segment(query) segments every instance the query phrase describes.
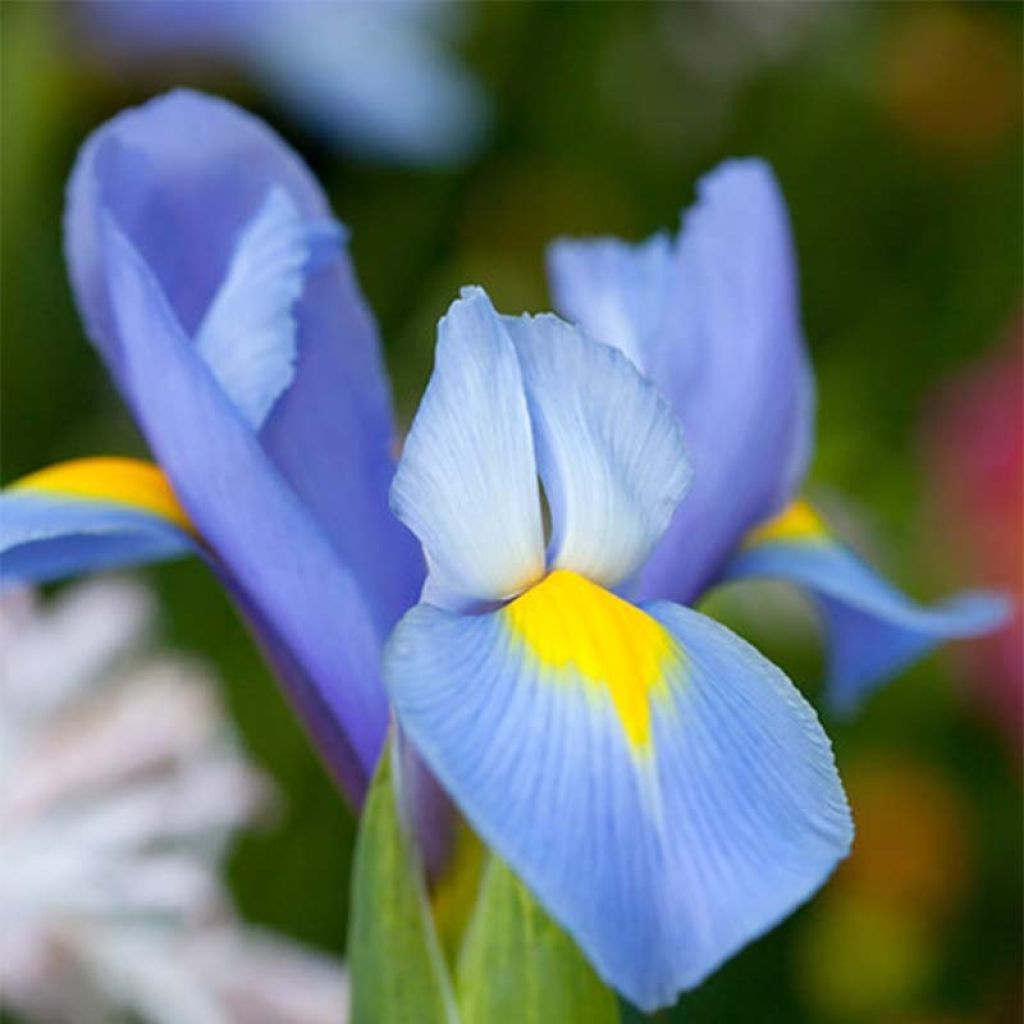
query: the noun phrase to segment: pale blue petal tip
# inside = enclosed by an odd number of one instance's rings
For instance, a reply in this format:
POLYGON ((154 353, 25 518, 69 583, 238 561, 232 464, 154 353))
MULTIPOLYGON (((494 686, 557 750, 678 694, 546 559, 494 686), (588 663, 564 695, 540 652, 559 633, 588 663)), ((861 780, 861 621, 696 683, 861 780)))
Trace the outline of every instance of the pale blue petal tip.
POLYGON ((933 607, 922 606, 908 598, 842 545, 830 541, 768 543, 743 550, 728 568, 723 579, 762 578, 786 580, 806 589, 821 611, 828 637, 827 703, 839 715, 852 715, 867 697, 895 675, 946 641, 975 637, 997 630, 1008 618, 1013 604, 1002 595, 985 592, 964 593, 933 607))
POLYGON ((855 608, 819 596, 830 642, 829 663, 826 692, 829 708, 837 717, 850 717, 857 713, 869 697, 891 679, 945 642, 981 636, 999 629, 1008 621, 1014 603, 1003 595, 986 592, 961 594, 934 608, 907 604, 902 613, 887 619, 859 612, 855 608))

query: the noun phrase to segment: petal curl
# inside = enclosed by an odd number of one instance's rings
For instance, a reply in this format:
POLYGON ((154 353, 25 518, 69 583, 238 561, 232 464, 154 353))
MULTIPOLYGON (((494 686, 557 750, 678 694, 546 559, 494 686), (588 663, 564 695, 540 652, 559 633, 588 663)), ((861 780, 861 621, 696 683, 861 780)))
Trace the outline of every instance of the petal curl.
POLYGON ((97 571, 179 557, 196 549, 196 537, 167 480, 153 464, 122 458, 73 459, 18 480, 0 493, 0 575, 5 583, 46 582, 76 573, 97 571))
POLYGON ((421 603, 400 622, 385 650, 384 676, 401 724, 480 834, 507 860, 557 920, 572 934, 605 979, 644 1010, 665 1005, 814 893, 848 849, 853 828, 829 744, 813 712, 781 672, 723 627, 691 610, 663 603, 638 609, 572 572, 557 571, 500 611, 465 617, 421 603))
MULTIPOLYGON (((102 219, 109 215, 146 262, 189 340, 194 338, 222 287, 243 234, 274 189, 286 195, 305 225, 324 225, 332 220, 328 203, 308 168, 264 123, 224 101, 180 89, 120 114, 93 133, 81 149, 69 185, 65 224, 65 248, 75 294, 89 337, 99 349, 125 397, 138 414, 139 401, 126 378, 124 363, 145 337, 123 337, 112 311, 113 287, 101 229, 102 219)), ((367 594, 378 626, 386 631, 416 599, 423 580, 422 559, 411 536, 387 511, 387 494, 394 468, 391 406, 375 326, 360 293, 345 246, 338 246, 306 270, 303 289, 293 308, 297 342, 294 380, 276 400, 259 436, 263 449, 315 518, 367 594)))
POLYGON ((692 487, 641 576, 634 594, 691 602, 709 584, 749 527, 782 508, 802 477, 810 451, 813 413, 813 384, 801 332, 794 251, 784 201, 771 170, 760 160, 728 161, 698 183, 698 203, 686 213, 678 241, 671 251, 659 237, 633 247, 611 240, 554 243, 548 256, 556 305, 594 337, 635 354, 645 372, 667 396, 683 425, 695 475, 692 487))
MULTIPOLYGON (((304 289, 304 273, 312 261, 317 240, 331 230, 331 224, 307 225, 286 191, 275 185, 240 235, 222 284, 198 328, 195 341, 197 350, 224 389, 254 430, 259 430, 279 396, 288 388, 294 378, 297 355, 297 326, 292 309, 304 289)), ((335 239, 340 239, 340 229, 334 228, 335 239)))
POLYGON ((822 521, 808 504, 798 500, 780 516, 756 529, 725 571, 723 581, 762 578, 790 581, 807 590, 821 613, 828 637, 827 699, 836 713, 852 714, 868 696, 890 678, 946 641, 977 636, 996 630, 1008 620, 1010 601, 993 592, 966 592, 929 608, 918 604, 896 589, 830 534, 822 521))
POLYGON ((534 434, 539 469, 551 511, 552 530, 550 564, 576 571, 608 587, 618 584, 642 565, 668 524, 688 484, 690 472, 679 425, 669 405, 618 350, 583 336, 578 329, 551 315, 503 318, 520 362, 534 434))
POLYGON ((542 576, 544 569, 544 542, 533 443, 520 369, 515 350, 504 325, 481 289, 467 288, 439 324, 434 370, 407 438, 392 489, 391 502, 395 514, 417 535, 424 547, 431 574, 431 589, 454 606, 498 600, 517 593, 542 576))
MULTIPOLYGON (((243 608, 289 665, 294 664, 327 712, 323 721, 306 721, 315 736, 327 727, 335 737, 326 756, 342 751, 332 765, 349 794, 358 801, 381 748, 387 721, 386 701, 379 680, 379 636, 358 584, 261 448, 257 439, 188 341, 144 261, 110 219, 106 222, 104 262, 109 269, 114 313, 119 335, 135 342, 123 350, 122 372, 143 429, 152 449, 243 608)), ((295 701, 303 713, 313 705, 301 697, 295 701)))

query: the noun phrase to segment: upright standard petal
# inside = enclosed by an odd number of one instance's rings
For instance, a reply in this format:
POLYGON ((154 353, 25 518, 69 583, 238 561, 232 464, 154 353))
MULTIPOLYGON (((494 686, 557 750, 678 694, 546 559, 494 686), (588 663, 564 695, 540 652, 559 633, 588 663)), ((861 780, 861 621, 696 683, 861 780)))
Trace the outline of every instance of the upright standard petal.
POLYGON ((403 618, 385 649, 384 676, 402 726, 485 840, 500 853, 579 943, 603 977, 644 1010, 665 1005, 815 892, 848 849, 853 829, 828 742, 813 712, 783 674, 727 630, 695 612, 664 603, 638 609, 575 573, 559 570, 497 612, 467 617, 422 604, 403 618))
POLYGON ((134 340, 123 349, 122 375, 152 449, 173 482, 177 494, 247 613, 314 695, 293 689, 294 700, 315 736, 326 728, 332 731, 332 767, 349 794, 358 802, 381 747, 387 722, 386 700, 379 682, 379 638, 357 583, 266 455, 253 433, 189 342, 148 267, 112 220, 107 220, 103 238, 118 336, 134 340))
POLYGON ((409 533, 388 513, 387 494, 393 473, 391 408, 375 327, 360 294, 344 246, 318 247, 296 278, 300 232, 305 234, 303 248, 332 220, 328 205, 316 182, 297 156, 263 123, 222 100, 178 90, 121 114, 96 131, 82 148, 70 181, 65 221, 67 257, 75 292, 88 334, 106 360, 128 402, 139 412, 139 401, 127 382, 124 365, 139 338, 123 336, 112 310, 113 290, 100 221, 109 215, 149 267, 188 338, 220 352, 221 384, 250 410, 250 422, 269 412, 259 440, 270 459, 312 514, 365 591, 382 635, 416 599, 423 579, 422 560, 409 533), (261 330, 238 336, 239 349, 222 330, 213 341, 211 323, 230 329, 241 291, 245 292, 247 316, 260 312, 261 330), (251 259, 269 243, 275 255, 275 286, 261 295, 251 259), (285 329, 267 349, 263 329, 272 323, 285 329), (289 305, 295 334, 292 348, 285 308, 289 305), (294 365, 294 377, 287 384, 288 365, 294 365))
POLYGON ((457 607, 512 597, 538 579, 544 572, 544 541, 533 444, 520 367, 509 334, 481 288, 466 289, 439 324, 434 370, 408 436, 392 489, 391 501, 394 512, 422 541, 430 571, 429 589, 436 599, 457 607))
POLYGON ((690 472, 677 419, 666 402, 618 350, 584 337, 579 330, 550 314, 504 319, 519 358, 534 434, 538 464, 551 514, 552 530, 550 564, 574 570, 608 587, 618 584, 641 566, 668 524, 689 482, 690 472))
POLYGON ((833 538, 818 515, 803 500, 792 503, 784 513, 753 531, 724 573, 724 581, 760 578, 787 580, 807 589, 823 617, 828 637, 827 699, 837 713, 851 713, 884 681, 947 640, 978 636, 998 628, 1008 619, 1010 602, 991 592, 967 592, 931 608, 914 603, 833 538))
POLYGON ((811 444, 813 388, 800 325, 795 263, 785 205, 771 170, 758 160, 728 162, 700 182, 698 203, 687 213, 674 253, 658 238, 633 248, 611 241, 555 243, 549 258, 556 304, 594 336, 638 357, 641 367, 667 396, 682 422, 693 464, 694 484, 643 572, 636 592, 641 596, 665 596, 691 602, 714 577, 748 528, 782 508, 803 475, 811 444))
POLYGON ((21 582, 43 582, 69 575, 173 558, 193 551, 196 541, 192 527, 165 477, 156 466, 135 459, 93 458, 62 463, 18 480, 0 493, 0 579, 4 585, 21 582))

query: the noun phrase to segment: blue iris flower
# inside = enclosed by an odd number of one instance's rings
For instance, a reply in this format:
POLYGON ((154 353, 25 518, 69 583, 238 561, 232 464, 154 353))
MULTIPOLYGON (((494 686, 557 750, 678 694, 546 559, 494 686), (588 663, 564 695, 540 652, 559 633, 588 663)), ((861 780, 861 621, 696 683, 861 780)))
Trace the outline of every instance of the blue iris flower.
POLYGON ((392 490, 392 508, 422 541, 430 570, 422 601, 397 625, 384 652, 384 676, 399 722, 427 763, 485 840, 503 856, 584 949, 601 975, 643 1009, 665 1005, 814 892, 849 849, 853 827, 829 743, 813 711, 784 674, 727 629, 695 611, 661 600, 632 605, 615 591, 646 562, 691 481, 682 432, 670 406, 628 359, 554 316, 499 318, 482 291, 468 288, 441 322, 434 372, 407 440, 392 490), (539 480, 550 510, 550 539, 545 542, 539 480))
POLYGON ((512 865, 612 984, 642 1008, 664 1005, 812 894, 848 850, 853 828, 827 739, 813 711, 781 672, 728 630, 686 606, 717 580, 772 573, 813 586, 830 617, 839 695, 857 693, 938 638, 992 627, 1003 610, 995 599, 975 596, 935 612, 916 608, 837 545, 809 506, 791 505, 810 447, 811 382, 798 324, 792 255, 783 206, 769 171, 757 162, 728 165, 709 177, 678 241, 558 243, 551 259, 561 318, 499 317, 481 289, 467 289, 440 323, 435 369, 396 470, 390 403, 374 326, 356 286, 341 229, 308 171, 267 127, 222 101, 179 91, 116 117, 84 145, 69 186, 65 241, 72 282, 87 331, 136 417, 159 465, 113 458, 69 462, 20 480, 0 497, 0 544, 7 579, 42 579, 193 551, 209 561, 254 629, 305 723, 350 799, 360 801, 393 710, 413 745, 480 833, 512 865))
POLYGON ((140 2, 84 1, 71 13, 90 38, 121 66, 151 64, 154 56, 181 54, 233 61, 259 80, 311 130, 350 150, 376 158, 415 164, 445 163, 467 157, 477 146, 486 128, 486 104, 475 81, 445 49, 468 12, 448 0, 398 0, 354 2, 339 0, 144 0, 140 2))

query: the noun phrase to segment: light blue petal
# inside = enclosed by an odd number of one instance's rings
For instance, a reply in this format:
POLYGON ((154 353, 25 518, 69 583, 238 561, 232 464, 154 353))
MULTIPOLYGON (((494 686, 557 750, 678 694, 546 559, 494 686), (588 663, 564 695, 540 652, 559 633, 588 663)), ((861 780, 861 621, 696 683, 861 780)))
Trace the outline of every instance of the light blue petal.
MULTIPOLYGON (((100 234, 101 213, 106 210, 145 261, 189 337, 194 337, 227 275, 241 237, 274 190, 284 191, 306 225, 326 226, 333 219, 326 198, 303 162, 266 124, 223 100, 181 89, 119 114, 92 134, 81 150, 69 184, 64 243, 75 295, 89 337, 98 348, 130 406, 138 405, 122 369, 127 349, 146 342, 142 337, 121 337, 111 309, 111 276, 100 234)), ((418 598, 424 575, 423 559, 413 537, 388 511, 387 496, 394 470, 394 431, 389 393, 375 325, 359 290, 345 245, 318 245, 293 311, 298 329, 294 381, 278 398, 258 438, 277 471, 287 480, 362 587, 380 630, 385 632, 418 598)))
POLYGON ((982 592, 965 593, 933 607, 925 607, 910 600, 842 545, 826 537, 812 540, 768 542, 743 548, 729 566, 723 579, 765 578, 791 581, 809 591, 823 617, 828 637, 827 699, 834 712, 853 713, 868 696, 890 678, 946 641, 977 636, 993 631, 1006 623, 1011 603, 997 594, 982 592))
POLYGON ((103 261, 109 275, 112 307, 118 338, 133 339, 122 351, 121 373, 148 442, 187 514, 210 549, 218 570, 281 667, 293 702, 348 795, 358 804, 383 743, 389 711, 379 677, 380 636, 356 581, 196 353, 143 259, 108 216, 105 223, 103 261))
POLYGON ((637 352, 646 373, 670 401, 683 426, 694 474, 693 485, 640 577, 635 595, 691 602, 711 582, 748 529, 784 506, 803 476, 812 442, 813 385, 800 325, 795 259, 784 201, 771 170, 760 160, 727 161, 698 184, 698 203, 686 213, 680 237, 671 255, 660 237, 635 247, 609 241, 556 243, 549 257, 556 305, 595 338, 637 352))
POLYGON ((304 274, 312 258, 318 235, 322 237, 331 225, 310 225, 304 222, 294 201, 282 187, 273 186, 249 224, 242 230, 224 278, 199 327, 195 340, 197 350, 246 421, 258 431, 279 396, 292 383, 297 357, 297 326, 293 308, 304 290, 304 274))
POLYGON ((466 289, 439 324, 434 370, 407 438, 391 492, 391 508, 422 542, 430 569, 432 593, 443 594, 452 604, 494 601, 515 594, 540 577, 544 570, 544 542, 533 444, 519 364, 509 336, 482 289, 466 289))
POLYGON ((666 604, 650 605, 649 612, 672 634, 680 655, 665 672, 663 690, 651 697, 651 748, 639 752, 629 744, 608 692, 570 667, 546 668, 510 630, 504 611, 465 617, 422 604, 403 618, 385 649, 384 676, 401 725, 480 835, 507 860, 556 919, 570 932, 604 978, 645 1011, 668 1004, 814 893, 849 849, 853 827, 827 739, 813 711, 781 672, 726 629, 693 611, 666 604))
POLYGON ((195 551, 195 546, 187 534, 161 517, 144 513, 126 505, 37 494, 9 492, 0 495, 0 582, 5 587, 12 584, 49 582, 73 574, 97 571, 175 558, 195 551))
POLYGON ((555 567, 572 569, 605 586, 615 586, 642 565, 669 522, 691 476, 677 419, 663 398, 618 350, 585 337, 578 329, 551 315, 503 318, 520 361, 534 435, 539 467, 552 516, 551 561, 555 567))

